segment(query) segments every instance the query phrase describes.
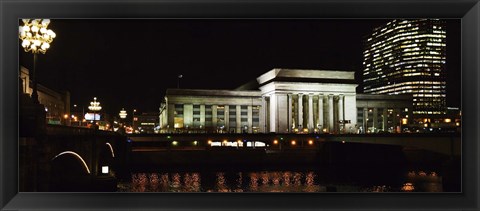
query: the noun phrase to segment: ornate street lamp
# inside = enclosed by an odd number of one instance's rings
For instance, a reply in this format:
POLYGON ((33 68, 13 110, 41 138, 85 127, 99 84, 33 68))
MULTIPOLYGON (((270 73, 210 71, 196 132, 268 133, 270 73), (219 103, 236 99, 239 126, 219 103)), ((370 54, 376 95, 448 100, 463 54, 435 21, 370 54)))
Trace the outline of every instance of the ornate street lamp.
POLYGON ((24 48, 25 52, 32 52, 34 56, 33 67, 29 75, 30 75, 33 85, 32 98, 34 103, 37 104, 39 103, 38 98, 37 87, 37 83, 35 78, 35 74, 37 55, 40 53, 45 54, 48 49, 50 48, 50 44, 57 35, 51 30, 47 28, 50 22, 50 19, 22 19, 24 25, 19 27, 19 37, 22 41, 21 45, 24 48))
POLYGON ((96 101, 97 99, 98 98, 94 97, 94 101, 92 102, 90 102, 90 107, 89 105, 88 109, 94 112, 93 119, 93 124, 96 129, 96 112, 101 110, 103 108, 100 106, 100 102, 96 101))
POLYGON ((119 115, 121 119, 125 119, 127 115, 126 111, 125 111, 123 107, 122 109, 119 114, 119 115))

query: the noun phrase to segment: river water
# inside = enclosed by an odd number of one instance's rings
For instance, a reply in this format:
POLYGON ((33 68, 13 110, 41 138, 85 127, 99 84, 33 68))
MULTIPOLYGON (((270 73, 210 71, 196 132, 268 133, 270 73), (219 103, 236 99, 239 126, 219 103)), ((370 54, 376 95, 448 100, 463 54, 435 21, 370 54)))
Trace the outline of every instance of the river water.
POLYGON ((186 171, 173 169, 154 171, 138 171, 131 174, 131 178, 118 183, 118 192, 448 192, 453 190, 444 189, 444 179, 440 169, 420 167, 329 167, 323 168, 311 166, 307 167, 283 169, 249 170, 232 168, 228 169, 215 169, 186 171))

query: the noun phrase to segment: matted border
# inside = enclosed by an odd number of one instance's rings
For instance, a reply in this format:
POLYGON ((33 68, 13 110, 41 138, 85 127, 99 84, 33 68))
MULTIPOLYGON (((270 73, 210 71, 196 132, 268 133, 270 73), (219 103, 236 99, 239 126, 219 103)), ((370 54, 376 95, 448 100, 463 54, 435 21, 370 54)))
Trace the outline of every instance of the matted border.
POLYGON ((143 210, 147 209, 162 210, 303 210, 421 210, 479 210, 479 136, 479 102, 480 14, 479 0, 392 0, 338 0, 334 1, 310 0, 297 1, 293 0, 252 0, 240 2, 232 0, 215 1, 209 0, 165 0, 161 1, 147 0, 140 1, 130 0, 97 1, 85 0, 0 0, 1 25, 0 92, 0 209, 5 210, 107 210, 143 210), (415 193, 372 193, 368 194, 348 193, 280 194, 258 193, 229 194, 221 193, 27 193, 18 193, 18 58, 18 19, 27 17, 32 18, 462 18, 462 94, 463 164, 462 193, 419 194, 415 193))

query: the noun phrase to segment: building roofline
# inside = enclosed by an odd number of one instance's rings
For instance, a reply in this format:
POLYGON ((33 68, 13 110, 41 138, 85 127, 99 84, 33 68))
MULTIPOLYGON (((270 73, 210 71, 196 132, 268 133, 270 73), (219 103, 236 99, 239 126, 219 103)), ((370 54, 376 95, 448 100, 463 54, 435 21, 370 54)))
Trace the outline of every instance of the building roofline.
POLYGON ((260 97, 261 95, 261 91, 259 90, 248 90, 244 91, 232 90, 223 90, 203 89, 167 89, 166 94, 167 97, 173 95, 182 95, 203 96, 226 96, 245 97, 260 97))
POLYGON ((312 81, 319 80, 344 80, 348 81, 353 80, 354 82, 355 71, 331 70, 326 70, 304 69, 295 69, 279 68, 275 68, 257 77, 257 81, 260 85, 260 86, 265 84, 276 79, 288 80, 289 79, 297 80, 299 79, 312 81))

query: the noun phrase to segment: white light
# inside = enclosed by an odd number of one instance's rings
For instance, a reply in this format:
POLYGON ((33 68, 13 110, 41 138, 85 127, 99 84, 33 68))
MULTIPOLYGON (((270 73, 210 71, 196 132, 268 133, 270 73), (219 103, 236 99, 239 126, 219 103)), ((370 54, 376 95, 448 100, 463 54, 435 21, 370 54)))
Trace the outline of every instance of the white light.
POLYGON ((32 31, 33 32, 38 32, 39 28, 35 25, 34 26, 33 25, 31 29, 32 31))
POLYGON ((109 166, 102 166, 102 173, 104 174, 108 174, 109 172, 109 166))

